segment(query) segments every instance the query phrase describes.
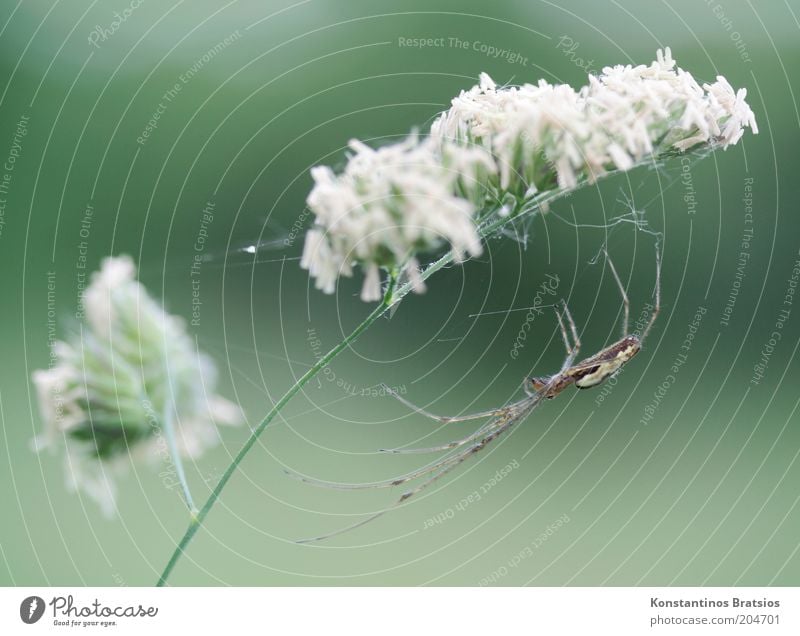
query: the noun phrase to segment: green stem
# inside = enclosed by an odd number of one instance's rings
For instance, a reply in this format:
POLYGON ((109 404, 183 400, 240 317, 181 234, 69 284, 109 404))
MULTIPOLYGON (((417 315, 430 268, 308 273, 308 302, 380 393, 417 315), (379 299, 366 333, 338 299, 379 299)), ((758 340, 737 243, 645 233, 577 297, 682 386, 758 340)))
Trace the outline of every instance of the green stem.
MULTIPOLYGON (((173 553, 157 583, 159 587, 165 585, 173 569, 200 527, 238 466, 253 446, 264 430, 282 409, 300 390, 304 385, 326 367, 335 357, 352 343, 371 325, 412 290, 413 284, 409 282, 397 287, 397 271, 393 271, 382 302, 346 337, 312 366, 280 399, 252 432, 245 443, 226 470, 198 513, 194 515, 190 524, 173 553)), ((482 217, 486 220, 479 228, 480 238, 487 238, 514 217, 491 218, 491 213, 482 217)), ((451 251, 429 265, 419 276, 423 281, 455 260, 451 251)), ((556 198, 561 192, 545 193, 539 203, 556 198)))
POLYGON ((320 359, 302 376, 295 383, 273 407, 252 432, 249 437, 226 470, 202 507, 192 519, 190 524, 167 564, 157 583, 158 587, 164 586, 173 569, 214 505, 231 477, 264 430, 280 411, 303 386, 329 364, 336 356, 353 342, 394 304, 410 291, 410 285, 405 285, 400 289, 396 289, 397 275, 393 273, 382 302, 344 339, 320 359))

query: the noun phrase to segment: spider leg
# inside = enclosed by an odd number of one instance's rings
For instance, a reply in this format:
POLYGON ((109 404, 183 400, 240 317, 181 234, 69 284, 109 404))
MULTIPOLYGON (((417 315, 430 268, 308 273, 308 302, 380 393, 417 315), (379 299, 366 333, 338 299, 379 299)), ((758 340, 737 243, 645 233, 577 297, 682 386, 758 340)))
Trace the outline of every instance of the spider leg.
POLYGON ((655 298, 655 305, 649 321, 639 339, 642 343, 651 329, 661 309, 661 292, 660 288, 661 284, 661 254, 659 250, 659 243, 656 241, 656 278, 654 294, 655 298))
MULTIPOLYGON (((435 471, 453 462, 459 454, 446 456, 435 462, 426 465, 414 471, 393 479, 369 483, 344 483, 332 482, 304 476, 285 469, 284 472, 289 476, 297 480, 314 486, 337 490, 359 490, 388 488, 397 486, 435 471)), ((504 426, 508 422, 520 419, 528 409, 514 411, 513 404, 503 418, 496 419, 480 428, 465 440, 465 444, 481 435, 495 428, 504 426)), ((420 453, 427 449, 419 449, 420 453)))
POLYGON ((451 462, 425 481, 414 488, 402 494, 396 502, 387 508, 359 522, 324 535, 305 539, 297 540, 296 543, 310 543, 324 540, 350 531, 363 526, 377 519, 406 502, 410 498, 427 488, 467 459, 484 448, 501 434, 513 427, 524 413, 519 413, 520 416, 507 421, 498 430, 487 436, 461 453, 450 458, 451 462))
POLYGON ((562 300, 564 319, 556 307, 556 314, 561 331, 563 340, 568 354, 562 366, 562 372, 572 365, 580 350, 580 341, 575 324, 566 302, 562 300), (570 345, 569 340, 564 322, 565 317, 568 323, 573 339, 573 345, 570 345))
POLYGON ((392 508, 388 508, 354 524, 323 535, 302 539, 298 539, 293 542, 300 544, 305 544, 323 541, 328 539, 348 532, 354 530, 375 520, 382 516, 392 508))
POLYGON ((409 448, 379 449, 379 452, 395 454, 420 454, 446 451, 462 446, 511 419, 518 417, 521 412, 530 407, 541 399, 540 392, 528 393, 529 396, 495 411, 495 417, 491 420, 466 437, 437 446, 424 448, 409 448))
POLYGON ((396 399, 416 412, 429 418, 444 424, 455 422, 467 421, 486 417, 502 415, 505 408, 487 410, 466 415, 454 416, 440 416, 429 412, 415 405, 401 396, 396 392, 385 385, 383 385, 386 391, 396 399))
POLYGON ((572 348, 568 340, 567 331, 562 318, 559 312, 557 306, 555 311, 559 324, 561 331, 562 338, 566 348, 568 355, 572 355, 572 348))
POLYGON ((435 471, 449 462, 452 458, 449 456, 427 465, 403 476, 388 480, 368 483, 344 483, 332 482, 304 476, 285 469, 284 472, 289 476, 297 480, 314 486, 336 490, 360 490, 388 488, 401 485, 407 482, 435 471))
POLYGON ((491 420, 466 437, 437 446, 424 448, 409 448, 379 449, 380 452, 394 454, 417 454, 441 452, 454 449, 462 446, 474 440, 494 428, 500 425, 504 420, 502 418, 491 420))
POLYGON ((568 307, 566 301, 563 301, 564 307, 564 313, 569 325, 573 339, 574 344, 573 348, 573 352, 576 357, 579 352, 581 345, 580 339, 578 335, 576 326, 574 320, 568 307))
POLYGON ((387 508, 364 519, 354 524, 320 536, 296 540, 295 543, 302 544, 322 541, 348 532, 363 526, 381 517, 402 504, 410 497, 437 480, 455 468, 457 464, 453 464, 444 468, 422 484, 414 489, 406 492, 393 504, 387 508))
POLYGON ((623 338, 627 336, 629 332, 629 324, 630 304, 628 296, 616 269, 607 251, 603 249, 608 264, 622 297, 624 309, 624 320, 622 334, 623 338))

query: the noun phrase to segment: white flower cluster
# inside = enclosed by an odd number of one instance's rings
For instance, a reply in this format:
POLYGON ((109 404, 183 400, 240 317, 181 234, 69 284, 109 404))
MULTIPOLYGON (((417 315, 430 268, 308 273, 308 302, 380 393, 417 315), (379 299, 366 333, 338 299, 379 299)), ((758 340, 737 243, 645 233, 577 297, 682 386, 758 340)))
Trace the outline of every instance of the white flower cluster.
POLYGON ((690 73, 676 67, 669 48, 657 51, 657 59, 649 65, 605 67, 599 76, 589 76, 589 84, 577 91, 567 85, 552 85, 543 80, 536 85, 497 87, 488 75, 482 74, 478 85, 456 97, 451 107, 433 123, 431 135, 442 140, 481 144, 491 152, 499 166, 499 187, 521 197, 550 188, 574 188, 582 179, 592 181, 611 169, 628 170, 646 157, 674 148, 682 152, 699 144, 719 144, 725 147, 738 142, 746 126, 757 132, 754 115, 745 101, 746 88, 735 92, 723 76, 714 83, 700 86, 690 73))
MULTIPOLYGON (((125 469, 127 454, 166 464, 174 470, 163 428, 166 417, 174 424, 176 444, 182 456, 196 458, 219 441, 216 424, 236 424, 242 420, 237 406, 215 394, 216 370, 212 361, 195 347, 180 318, 168 315, 137 280, 133 260, 125 256, 105 259, 83 296, 86 322, 70 341, 55 343, 55 364, 48 369, 35 371, 33 377, 45 426, 45 432, 35 440, 35 448, 64 448, 67 484, 74 490, 80 489, 100 504, 107 515, 115 510, 113 475, 125 469)), ((162 467, 162 476, 173 486, 177 486, 177 478, 162 467)))
POLYGON ((343 172, 337 175, 325 165, 311 170, 315 185, 306 201, 316 217, 315 225, 307 234, 301 264, 316 280, 316 287, 332 294, 339 276, 351 276, 353 263, 359 263, 366 272, 361 298, 366 301, 379 300, 381 296, 379 267, 404 267, 413 280, 417 272, 416 253, 436 248, 446 241, 459 259, 467 255, 479 255, 482 249, 473 218, 483 196, 483 184, 496 167, 489 154, 481 148, 437 143, 430 139, 412 135, 401 142, 374 149, 356 140, 350 142, 351 155, 343 172))
POLYGON ((481 253, 481 244, 474 221, 488 205, 505 216, 538 193, 575 188, 581 182, 594 180, 610 170, 628 170, 649 157, 658 157, 670 151, 684 151, 701 144, 727 146, 738 142, 746 126, 757 132, 754 115, 745 101, 746 89, 736 92, 721 75, 713 84, 699 85, 689 73, 677 68, 668 47, 650 65, 607 67, 580 90, 541 81, 536 85, 498 87, 486 73, 481 75, 479 84, 452 100, 452 106, 435 121, 426 140, 413 135, 403 142, 374 150, 357 141, 350 142, 352 153, 343 172, 337 175, 327 166, 312 169, 315 185, 306 202, 317 218, 307 235, 301 266, 309 270, 319 289, 332 294, 339 276, 352 276, 353 265, 359 263, 367 272, 361 298, 368 301, 380 299, 380 268, 404 268, 413 281, 417 266, 415 254, 449 242, 457 258, 481 253))

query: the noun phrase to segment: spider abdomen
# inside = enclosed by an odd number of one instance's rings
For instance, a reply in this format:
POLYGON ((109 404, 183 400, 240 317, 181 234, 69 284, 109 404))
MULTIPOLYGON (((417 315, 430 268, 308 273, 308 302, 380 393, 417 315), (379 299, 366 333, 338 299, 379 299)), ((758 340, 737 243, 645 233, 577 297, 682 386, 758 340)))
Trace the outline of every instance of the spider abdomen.
POLYGON ((567 371, 572 377, 577 388, 584 389, 596 386, 618 372, 621 367, 640 351, 641 344, 637 336, 627 336, 591 358, 567 371))
POLYGON ((577 378, 574 383, 578 389, 585 389, 594 387, 601 383, 609 377, 617 372, 623 363, 605 363, 586 370, 586 373, 577 378))

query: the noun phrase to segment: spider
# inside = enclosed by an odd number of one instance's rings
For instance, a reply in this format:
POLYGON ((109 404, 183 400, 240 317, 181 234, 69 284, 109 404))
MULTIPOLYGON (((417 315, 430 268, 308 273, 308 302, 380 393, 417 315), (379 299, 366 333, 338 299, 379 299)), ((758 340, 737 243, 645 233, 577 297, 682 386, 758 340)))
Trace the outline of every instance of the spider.
POLYGON ((321 541, 351 531, 377 519, 428 487, 525 419, 545 399, 552 399, 572 384, 580 390, 594 387, 616 374, 625 364, 639 352, 660 311, 660 292, 661 260, 658 243, 656 249, 656 277, 653 309, 648 322, 640 335, 629 333, 630 303, 621 280, 607 252, 603 250, 611 272, 622 296, 624 319, 621 339, 587 358, 575 364, 581 345, 575 323, 565 301, 555 311, 567 353, 560 370, 551 376, 527 377, 522 384, 527 397, 502 407, 466 415, 452 416, 435 415, 415 405, 384 385, 384 389, 395 398, 416 412, 441 424, 445 424, 489 418, 488 422, 466 437, 442 445, 426 448, 398 449, 381 449, 381 452, 397 454, 428 453, 454 451, 438 461, 392 480, 362 484, 343 484, 314 479, 285 471, 291 477, 312 485, 341 490, 352 490, 394 487, 424 476, 429 476, 426 480, 402 494, 395 503, 359 522, 324 535, 297 540, 297 544, 321 541))

